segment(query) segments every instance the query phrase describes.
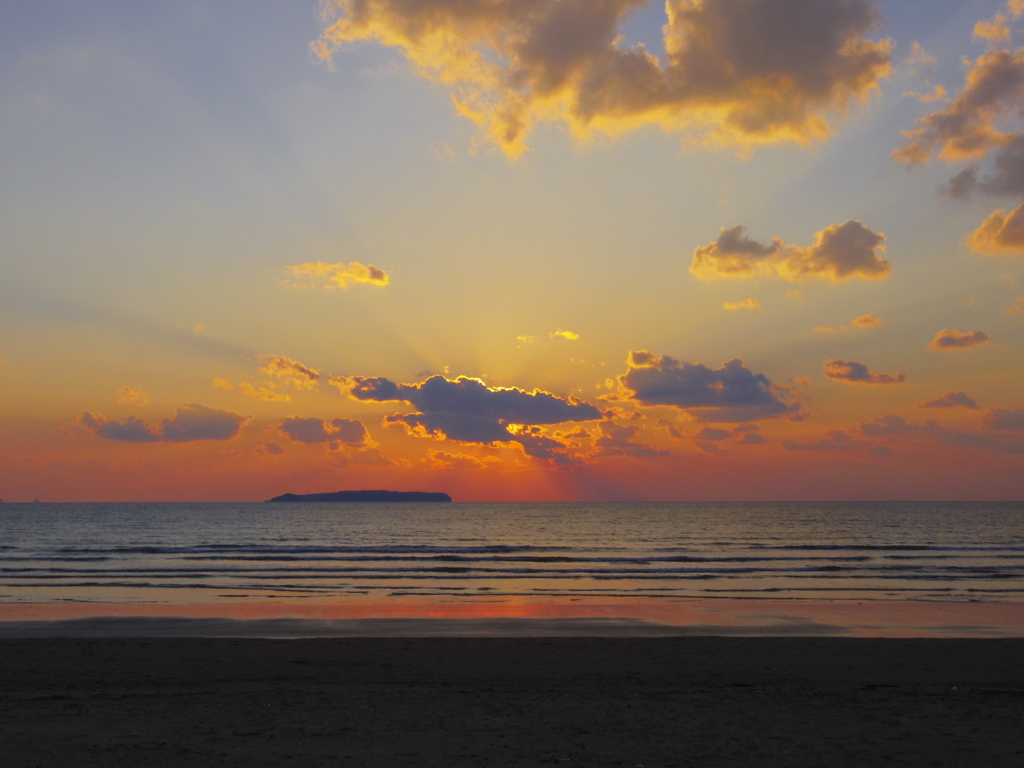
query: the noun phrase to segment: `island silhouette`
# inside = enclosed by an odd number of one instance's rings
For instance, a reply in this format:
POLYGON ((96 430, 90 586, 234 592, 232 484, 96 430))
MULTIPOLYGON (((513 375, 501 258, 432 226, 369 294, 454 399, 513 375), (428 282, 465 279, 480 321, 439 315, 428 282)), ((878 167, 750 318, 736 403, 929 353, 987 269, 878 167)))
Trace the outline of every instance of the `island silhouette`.
POLYGON ((453 500, 448 494, 437 492, 406 492, 382 490, 345 490, 336 492, 304 494, 287 493, 270 499, 269 502, 438 502, 449 503, 453 500))

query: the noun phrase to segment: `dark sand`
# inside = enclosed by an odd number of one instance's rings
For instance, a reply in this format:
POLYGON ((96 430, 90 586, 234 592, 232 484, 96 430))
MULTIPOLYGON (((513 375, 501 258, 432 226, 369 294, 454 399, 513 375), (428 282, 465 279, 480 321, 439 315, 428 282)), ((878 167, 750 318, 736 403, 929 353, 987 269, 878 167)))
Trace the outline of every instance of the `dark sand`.
POLYGON ((1024 766, 1024 640, 677 637, 673 638, 340 638, 300 640, 212 639, 53 639, 0 641, 0 766, 28 766, 524 766, 556 764, 586 766, 1024 766))

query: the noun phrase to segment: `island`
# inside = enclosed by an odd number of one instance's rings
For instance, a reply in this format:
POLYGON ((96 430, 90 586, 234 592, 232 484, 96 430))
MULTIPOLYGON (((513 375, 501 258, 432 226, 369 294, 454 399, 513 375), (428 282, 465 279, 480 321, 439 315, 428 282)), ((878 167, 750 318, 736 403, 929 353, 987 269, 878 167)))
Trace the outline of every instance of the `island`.
POLYGON ((327 493, 299 494, 288 493, 272 498, 269 502, 430 502, 451 503, 452 499, 448 494, 437 492, 405 492, 381 490, 352 490, 327 493))

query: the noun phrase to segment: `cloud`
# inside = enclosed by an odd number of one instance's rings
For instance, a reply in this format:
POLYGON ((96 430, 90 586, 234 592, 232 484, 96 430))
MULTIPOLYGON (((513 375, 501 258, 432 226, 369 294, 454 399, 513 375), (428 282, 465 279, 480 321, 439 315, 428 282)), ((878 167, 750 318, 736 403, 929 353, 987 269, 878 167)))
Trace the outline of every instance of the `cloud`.
POLYGON ((578 340, 581 336, 571 331, 558 329, 548 335, 552 338, 560 338, 571 341, 578 340))
POLYGON ((875 233, 857 221, 850 220, 840 225, 833 225, 817 233, 812 246, 806 247, 785 244, 780 238, 773 238, 771 244, 765 245, 748 237, 744 226, 724 228, 718 240, 694 251, 690 272, 700 280, 733 279, 748 279, 760 276, 773 276, 791 282, 802 282, 815 279, 833 283, 854 278, 878 280, 887 278, 893 270, 892 265, 879 255, 886 250, 884 233, 875 233))
POLYGON ((972 348, 988 343, 990 339, 987 334, 976 330, 964 333, 954 329, 943 329, 937 333, 933 340, 929 344, 927 349, 934 351, 953 351, 972 348))
MULTIPOLYGON (((928 439, 950 447, 980 450, 1009 455, 1024 455, 1024 440, 1000 434, 985 434, 969 433, 948 429, 940 426, 934 421, 917 424, 908 423, 901 417, 893 415, 886 415, 860 425, 857 430, 863 435, 869 437, 915 437, 928 439)), ((1003 412, 996 410, 986 416, 986 426, 992 429, 1006 429, 1010 431, 1017 431, 1014 425, 1021 426, 1013 409, 1005 412, 1010 416, 1003 416, 1003 412), (1005 423, 1006 427, 991 427, 990 423, 1005 423)), ((1016 409, 1017 414, 1024 409, 1016 409)))
POLYGON ((703 365, 678 361, 668 356, 658 357, 647 350, 630 352, 627 372, 619 377, 620 386, 628 398, 643 406, 670 406, 685 410, 694 410, 696 416, 702 420, 716 422, 742 422, 778 416, 791 409, 777 397, 770 379, 762 374, 754 374, 737 359, 724 363, 720 369, 710 369, 703 365))
POLYGON ((139 388, 124 386, 118 390, 118 404, 123 404, 134 403, 145 407, 149 402, 149 395, 139 388))
POLYGON ((868 452, 873 456, 880 459, 891 459, 895 457, 892 452, 887 446, 874 446, 868 452))
MULTIPOLYGON (((884 322, 879 318, 872 314, 867 314, 856 318, 851 321, 851 326, 858 328, 868 328, 880 326, 884 322)), ((818 332, 842 332, 850 330, 850 326, 842 325, 837 328, 826 326, 817 326, 813 329, 818 332)))
POLYGON ((1002 132, 995 125, 997 119, 1009 112, 1017 112, 1024 104, 1024 48, 1015 52, 996 50, 987 52, 968 65, 964 88, 949 105, 918 119, 915 129, 903 133, 909 142, 892 153, 897 162, 910 164, 927 163, 934 154, 949 162, 983 158, 990 150, 1005 146, 1017 138, 1016 134, 1002 132))
POLYGON ((218 389, 229 391, 233 390, 234 386, 230 380, 218 378, 213 378, 213 386, 218 389))
POLYGON ((439 469, 454 469, 477 470, 499 463, 498 457, 489 456, 482 459, 473 456, 462 454, 455 454, 437 451, 431 451, 429 455, 431 460, 431 467, 439 469))
POLYGON ((256 387, 248 381, 241 381, 238 385, 238 390, 247 395, 258 399, 270 402, 278 401, 283 402, 292 400, 287 394, 279 393, 265 387, 256 387))
POLYGON ((781 443, 785 449, 791 451, 800 451, 813 452, 835 450, 851 450, 856 449, 860 446, 845 432, 840 430, 833 430, 827 434, 825 438, 813 443, 800 443, 790 440, 785 440, 781 443))
POLYGON ((696 435, 696 439, 711 441, 725 440, 733 436, 732 432, 728 430, 709 427, 705 427, 696 435))
POLYGON ((258 455, 268 454, 275 456, 283 455, 286 451, 275 443, 267 443, 262 441, 257 444, 255 452, 258 455))
POLYGON ((940 396, 926 401, 918 405, 919 408, 936 408, 947 409, 960 407, 977 410, 978 406, 976 402, 962 391, 951 391, 940 396))
POLYGON ((264 374, 275 377, 302 390, 311 390, 316 389, 320 378, 320 370, 313 369, 299 362, 283 356, 275 355, 260 355, 258 359, 259 369, 264 374))
POLYGON ((636 458, 642 458, 661 457, 670 455, 670 451, 655 449, 633 441, 641 429, 635 425, 623 426, 609 420, 600 422, 599 427, 601 434, 595 439, 594 443, 598 456, 628 456, 636 458))
POLYGON ((1024 432, 1024 408, 1017 408, 1015 409, 995 409, 991 411, 985 416, 984 423, 985 427, 990 430, 998 430, 1007 431, 1024 432))
POLYGON ((761 445, 767 443, 766 439, 759 434, 753 432, 742 434, 742 438, 738 443, 745 445, 761 445))
POLYGON ((187 442, 203 440, 227 440, 233 438, 251 420, 251 416, 244 416, 231 412, 207 407, 200 404, 188 404, 177 408, 174 418, 163 418, 159 431, 137 417, 129 417, 123 424, 110 420, 99 414, 87 412, 77 421, 101 438, 124 442, 149 443, 162 441, 173 442, 187 442))
POLYGON ((781 142, 808 143, 831 135, 826 114, 844 110, 853 102, 864 99, 891 70, 891 43, 865 39, 880 20, 870 0, 668 0, 664 30, 665 60, 661 62, 642 45, 624 48, 619 28, 629 12, 645 0, 327 0, 333 19, 312 50, 325 61, 341 46, 368 40, 401 50, 417 74, 449 89, 458 112, 480 124, 488 139, 513 158, 525 150, 528 133, 539 122, 563 123, 579 139, 597 133, 612 136, 649 125, 700 137, 709 144, 749 148, 781 142))
POLYGON ((344 418, 336 418, 329 422, 315 418, 306 418, 298 416, 290 416, 277 424, 276 428, 294 442, 309 443, 342 443, 349 446, 364 446, 369 444, 369 434, 361 421, 344 418))
POLYGON ((727 302, 723 304, 723 309, 728 311, 747 310, 754 310, 761 309, 761 303, 752 297, 747 297, 749 298, 736 302, 727 302))
POLYGON ((901 384, 905 382, 905 374, 901 373, 894 374, 876 373, 871 372, 865 364, 860 362, 833 359, 825 361, 823 375, 827 378, 844 383, 868 385, 878 385, 901 384))
POLYGON ((1005 209, 997 209, 990 214, 976 231, 967 237, 966 242, 974 253, 989 255, 1000 255, 1010 253, 1024 253, 1024 202, 1008 213, 1005 209))
POLYGON ((338 377, 330 381, 355 400, 382 402, 408 402, 416 408, 416 413, 388 416, 387 423, 402 424, 414 434, 440 436, 451 440, 476 443, 518 442, 528 454, 537 458, 560 458, 556 451, 566 446, 533 428, 538 426, 598 420, 603 414, 592 405, 573 397, 562 398, 537 390, 529 392, 516 388, 491 388, 478 379, 460 377, 455 380, 434 376, 419 384, 399 384, 382 377, 338 377))
POLYGON ((187 442, 205 440, 227 440, 236 436, 244 425, 251 420, 252 416, 245 416, 225 410, 215 409, 199 404, 193 403, 179 407, 174 417, 163 419, 161 423, 161 435, 164 440, 172 442, 187 442))
POLYGON ((194 325, 192 329, 194 333, 201 334, 205 333, 207 329, 206 323, 199 323, 194 325))
POLYGON ((1016 316, 1024 314, 1024 296, 1018 296, 1011 307, 1006 310, 1004 314, 1008 316, 1016 316))
POLYGON ((390 277, 388 273, 374 265, 365 265, 359 262, 341 263, 308 262, 286 267, 289 273, 297 277, 313 278, 316 282, 300 284, 304 287, 311 287, 318 282, 329 288, 346 288, 351 284, 369 284, 382 287, 390 284, 390 277))
POLYGON ((882 325, 883 321, 875 315, 871 314, 867 314, 856 318, 851 321, 853 326, 860 328, 867 328, 876 327, 882 325))
POLYGON ((138 443, 150 443, 160 441, 161 437, 154 433, 146 422, 134 416, 130 417, 123 424, 107 419, 99 413, 86 412, 77 422, 94 432, 99 437, 114 441, 138 443))

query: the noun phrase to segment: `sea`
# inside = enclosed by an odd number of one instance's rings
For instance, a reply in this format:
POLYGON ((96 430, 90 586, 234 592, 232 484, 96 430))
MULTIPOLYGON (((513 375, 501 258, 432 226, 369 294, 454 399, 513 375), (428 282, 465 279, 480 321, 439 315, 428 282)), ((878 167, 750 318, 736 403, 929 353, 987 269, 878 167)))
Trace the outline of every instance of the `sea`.
POLYGON ((781 611, 797 622, 821 621, 823 605, 833 626, 837 608, 859 606, 861 625, 900 606, 944 606, 945 626, 977 624, 966 604, 988 605, 989 623, 1015 625, 1024 607, 1024 503, 1018 502, 642 503, 41 503, 0 505, 0 621, 81 619, 108 614, 253 618, 298 617, 338 620, 349 618, 594 618, 674 625, 707 624, 707 611, 717 611, 719 624, 744 624, 735 614, 764 616, 781 611))

